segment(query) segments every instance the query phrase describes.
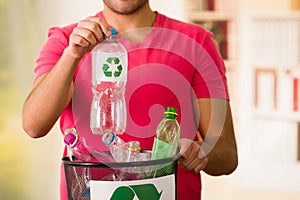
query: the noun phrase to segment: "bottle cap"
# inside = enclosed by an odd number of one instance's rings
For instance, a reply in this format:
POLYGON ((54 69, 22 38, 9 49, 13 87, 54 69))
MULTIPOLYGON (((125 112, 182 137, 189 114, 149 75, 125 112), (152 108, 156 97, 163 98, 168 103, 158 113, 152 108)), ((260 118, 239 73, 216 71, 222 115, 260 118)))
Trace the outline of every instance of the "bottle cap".
POLYGON ((72 147, 77 143, 78 139, 78 135, 71 133, 69 133, 65 135, 64 142, 67 146, 72 147))
POLYGON ((173 107, 167 107, 164 113, 164 114, 166 118, 170 118, 174 119, 178 116, 177 111, 177 109, 173 107))
POLYGON ((116 137, 114 133, 112 132, 106 132, 108 133, 104 133, 102 137, 103 144, 104 143, 106 146, 110 146, 114 142, 116 137))
POLYGON ((115 28, 110 28, 111 33, 112 35, 110 36, 115 37, 117 33, 115 28))

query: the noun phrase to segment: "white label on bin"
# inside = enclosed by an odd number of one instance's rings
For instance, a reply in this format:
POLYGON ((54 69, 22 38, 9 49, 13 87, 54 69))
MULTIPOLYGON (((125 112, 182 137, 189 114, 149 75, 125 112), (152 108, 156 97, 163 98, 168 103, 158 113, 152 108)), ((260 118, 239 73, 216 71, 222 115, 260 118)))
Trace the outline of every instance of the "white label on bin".
POLYGON ((125 200, 175 200, 176 191, 175 188, 176 187, 175 182, 175 174, 157 178, 129 181, 99 181, 91 180, 90 183, 91 200, 116 200, 120 199, 125 200))

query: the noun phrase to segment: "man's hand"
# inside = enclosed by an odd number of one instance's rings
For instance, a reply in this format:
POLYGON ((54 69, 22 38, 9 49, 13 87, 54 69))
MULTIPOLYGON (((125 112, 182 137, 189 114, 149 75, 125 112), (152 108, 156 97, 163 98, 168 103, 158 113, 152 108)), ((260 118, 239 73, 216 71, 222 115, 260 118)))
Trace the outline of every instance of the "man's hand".
POLYGON ((90 17, 83 20, 81 20, 75 28, 70 36, 69 46, 65 50, 72 56, 76 58, 80 58, 84 55, 89 51, 90 51, 100 42, 104 40, 103 32, 106 36, 110 36, 111 34, 109 27, 109 26, 105 20, 101 18, 97 17, 90 17))
POLYGON ((205 168, 208 162, 208 159, 202 150, 200 142, 193 141, 189 139, 180 139, 180 150, 179 155, 180 153, 179 164, 185 169, 191 171, 195 173, 198 173, 205 168))

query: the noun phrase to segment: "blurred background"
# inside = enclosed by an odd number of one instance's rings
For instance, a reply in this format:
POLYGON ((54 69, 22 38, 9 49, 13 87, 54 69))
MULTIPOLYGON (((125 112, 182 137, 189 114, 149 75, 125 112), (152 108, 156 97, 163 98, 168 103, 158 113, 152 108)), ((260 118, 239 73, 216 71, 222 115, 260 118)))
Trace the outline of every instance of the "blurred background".
MULTIPOLYGON (((149 0, 153 9, 172 17, 185 21, 201 24, 214 33, 216 42, 226 63, 228 80, 239 151, 240 164, 235 173, 229 176, 215 177, 206 176, 203 172, 203 200, 227 200, 267 200, 300 200, 300 87, 299 83, 300 73, 300 0, 163 0, 149 0)), ((21 113, 22 105, 31 88, 33 77, 33 70, 38 52, 46 38, 48 28, 52 26, 62 26, 73 23, 102 9, 102 0, 81 1, 77 0, 54 0, 50 1, 40 0, 0 0, 0 64, 0 199, 7 200, 48 200, 59 199, 59 173, 63 146, 62 139, 57 126, 44 138, 35 140, 28 137, 21 128, 21 113)))

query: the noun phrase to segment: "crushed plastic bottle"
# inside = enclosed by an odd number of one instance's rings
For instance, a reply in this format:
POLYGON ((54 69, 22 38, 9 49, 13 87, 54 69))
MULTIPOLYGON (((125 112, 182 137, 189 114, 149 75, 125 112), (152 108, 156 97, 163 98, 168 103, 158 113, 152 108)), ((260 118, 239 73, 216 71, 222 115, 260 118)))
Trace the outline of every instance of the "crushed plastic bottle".
MULTIPOLYGON (((140 143, 137 141, 129 141, 127 144, 118 137, 116 137, 113 144, 110 145, 111 152, 116 162, 144 162, 142 161, 150 160, 150 154, 149 152, 145 153, 140 152, 141 148, 140 147, 140 143)), ((126 167, 116 170, 115 171, 115 172, 104 177, 100 180, 111 181, 120 181, 139 180, 143 178, 145 178, 149 176, 150 167, 140 166, 142 167, 134 166, 129 166, 131 167, 126 167)))
POLYGON ((112 156, 116 162, 126 162, 127 156, 128 155, 127 148, 127 143, 122 140, 121 138, 116 135, 112 133, 113 134, 105 134, 102 139, 104 143, 108 146, 109 146, 110 152, 112 156))
POLYGON ((96 46, 92 51, 92 74, 93 96, 90 114, 90 127, 93 134, 99 134, 106 138, 106 135, 116 134, 116 135, 124 133, 126 126, 127 119, 126 114, 127 116, 125 97, 125 89, 127 80, 128 62, 128 55, 126 50, 123 45, 116 40, 116 30, 111 28, 112 36, 107 38, 96 46))
POLYGON ((72 162, 74 158, 76 161, 89 162, 110 162, 113 160, 109 154, 107 153, 101 152, 89 146, 86 141, 83 137, 80 137, 75 128, 71 128, 73 129, 67 129, 65 130, 64 143, 67 145, 69 153, 69 157, 72 162))

